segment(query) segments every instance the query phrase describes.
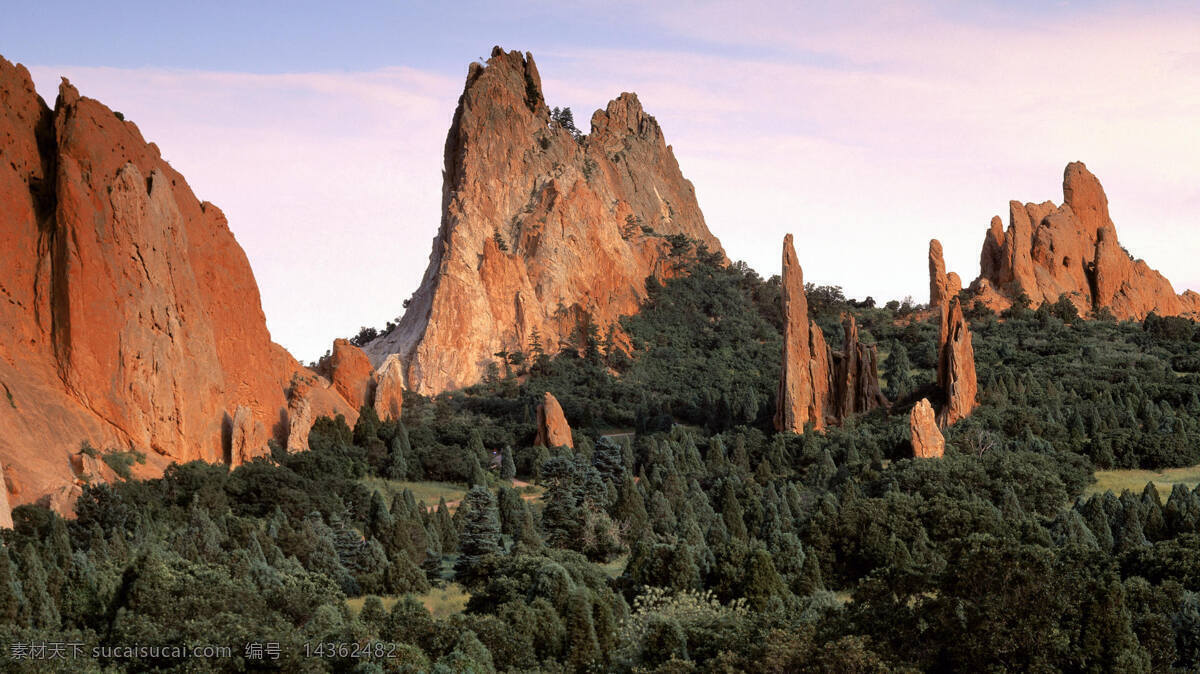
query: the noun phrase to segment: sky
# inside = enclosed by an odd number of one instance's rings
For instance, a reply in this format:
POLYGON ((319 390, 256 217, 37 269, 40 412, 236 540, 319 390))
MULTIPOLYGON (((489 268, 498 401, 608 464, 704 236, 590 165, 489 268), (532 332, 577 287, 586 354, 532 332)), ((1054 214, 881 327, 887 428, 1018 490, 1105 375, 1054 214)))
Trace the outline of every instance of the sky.
POLYGON ((969 281, 978 275, 980 244, 992 215, 1007 217, 1008 200, 1061 202, 1062 170, 1069 161, 1083 160, 1104 185, 1122 245, 1170 278, 1177 292, 1200 284, 1200 7, 1194 4, 1112 2, 802 3, 774 0, 731 2, 351 2, 142 2, 109 3, 6 0, 0 31, 0 55, 29 67, 40 93, 52 106, 60 76, 133 121, 201 198, 221 207, 254 269, 272 337, 303 361, 315 360, 339 337, 396 318, 421 279, 439 221, 442 149, 468 66, 498 45, 533 53, 549 106, 570 106, 582 122, 622 91, 634 91, 662 127, 686 177, 692 180, 708 224, 733 259, 743 259, 766 277, 778 272, 782 236, 791 231, 807 281, 841 285, 849 296, 928 301, 928 239, 942 240, 948 267, 969 281))

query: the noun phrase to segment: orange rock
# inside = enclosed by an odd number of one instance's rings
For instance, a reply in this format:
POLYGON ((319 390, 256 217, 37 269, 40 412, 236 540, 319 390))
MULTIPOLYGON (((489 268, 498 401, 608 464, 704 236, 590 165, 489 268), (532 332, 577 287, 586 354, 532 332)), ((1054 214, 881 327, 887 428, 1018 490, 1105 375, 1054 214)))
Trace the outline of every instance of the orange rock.
POLYGON ((338 393, 356 410, 370 403, 373 397, 374 371, 368 358, 362 350, 345 339, 334 340, 328 375, 338 393))
MULTIPOLYGON (((85 440, 101 450, 133 448, 147 453, 146 475, 152 475, 174 461, 223 461, 227 455, 226 411, 245 407, 253 421, 242 426, 246 447, 263 448, 271 433, 283 438, 287 382, 304 368, 270 339, 251 267, 218 208, 197 200, 186 183, 134 126, 63 80, 54 111, 37 96, 27 71, 0 58, 0 271, 0 379, 5 389, 0 401, 0 461, 26 485, 20 502, 45 501, 69 511, 75 473, 70 458, 85 440)), ((325 397, 326 406, 355 415, 347 404, 325 397)))
POLYGON ((1150 311, 1163 315, 1195 314, 1200 307, 1190 295, 1176 295, 1169 281, 1142 261, 1133 259, 1120 245, 1109 213, 1107 198, 1099 181, 1081 162, 1072 162, 1065 168, 1063 183, 1064 202, 1060 207, 1048 201, 1039 204, 1010 201, 1010 224, 1007 232, 1001 231, 999 218, 994 218, 985 237, 981 258, 981 274, 971 288, 979 296, 983 280, 995 294, 979 298, 994 310, 1006 308, 1023 292, 1035 307, 1044 302, 1055 302, 1063 296, 1072 301, 1083 316, 1104 307, 1119 319, 1143 319, 1150 311))
POLYGON ((666 278, 679 272, 667 264, 671 245, 663 235, 684 234, 720 252, 720 242, 707 230, 690 182, 684 179, 656 121, 643 110, 635 94, 623 94, 591 117, 591 134, 578 141, 551 119, 532 56, 495 49, 486 65, 472 64, 446 141, 442 220, 426 272, 398 327, 365 347, 372 363, 379 367, 388 355, 397 354, 404 363, 406 387, 425 396, 477 383, 502 350, 528 352, 534 331, 549 348, 569 340, 582 321, 592 321, 604 332, 621 316, 635 312, 644 296, 647 276, 666 278))
POLYGON ((289 401, 287 410, 288 432, 285 448, 289 452, 305 451, 309 449, 308 440, 310 430, 315 420, 311 396, 311 386, 305 381, 299 378, 293 385, 289 395, 289 401))
POLYGON ((8 489, 4 487, 4 473, 3 466, 0 464, 0 528, 13 528, 13 523, 11 509, 9 501, 9 496, 8 489))
POLYGON ((947 400, 938 415, 938 425, 944 428, 967 416, 977 405, 977 380, 973 349, 969 327, 964 317, 959 299, 955 297, 947 304, 942 304, 942 328, 940 332, 938 383, 945 393, 947 400))
POLYGON ((571 430, 558 401, 550 392, 545 392, 543 402, 537 409, 537 430, 535 445, 550 447, 574 447, 571 430))
POLYGON ((802 271, 797 259, 792 234, 784 237, 782 260, 782 307, 784 318, 784 334, 781 378, 777 398, 777 409, 774 422, 777 430, 802 433, 810 421, 818 431, 825 426, 825 412, 829 392, 828 383, 831 370, 831 360, 820 328, 810 321, 802 271))
POLYGON ((843 321, 844 333, 843 352, 834 356, 835 367, 833 385, 834 415, 839 423, 853 415, 868 412, 878 407, 888 407, 889 403, 880 390, 877 367, 877 351, 875 345, 866 345, 860 341, 857 324, 853 315, 847 313, 843 321))
POLYGON ((811 387, 811 398, 807 403, 806 418, 813 420, 815 428, 819 430, 831 423, 837 423, 834 407, 835 393, 832 385, 835 368, 833 354, 828 346, 821 328, 814 321, 810 320, 808 333, 809 337, 809 368, 811 387))
POLYGON ((404 385, 403 380, 403 362, 393 353, 384 362, 375 374, 376 384, 374 399, 374 406, 380 420, 399 420, 402 415, 404 385))
POLYGON ((943 257, 942 244, 936 239, 931 239, 929 246, 928 260, 930 279, 930 304, 935 307, 940 305, 951 297, 956 296, 962 289, 961 279, 953 272, 947 274, 943 257))
POLYGON ((928 400, 923 398, 913 407, 910 416, 910 432, 914 458, 941 458, 944 454, 945 444, 943 435, 935 422, 934 410, 928 400))

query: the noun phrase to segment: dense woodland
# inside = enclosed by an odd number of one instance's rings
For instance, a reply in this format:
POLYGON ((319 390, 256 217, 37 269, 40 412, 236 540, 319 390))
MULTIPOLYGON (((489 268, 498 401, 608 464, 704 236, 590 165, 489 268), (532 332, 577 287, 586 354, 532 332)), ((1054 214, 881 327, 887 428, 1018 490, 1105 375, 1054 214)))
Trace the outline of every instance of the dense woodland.
MULTIPOLYGON (((809 288, 810 305, 832 348, 840 349, 842 313, 855 313, 864 339, 878 344, 885 391, 895 404, 821 433, 776 434, 771 427, 782 350, 778 279, 764 280, 743 264, 723 266, 709 253, 678 241, 675 261, 686 273, 663 284, 650 278, 645 308, 616 334, 583 325, 568 344, 534 344, 529 353, 501 353, 484 384, 432 399, 407 395, 402 423, 381 421, 366 407, 353 429, 342 419, 319 419, 310 436, 311 452, 267 457, 235 469, 199 463, 172 466, 161 479, 88 485, 70 521, 34 505, 18 507, 0 553, 0 631, 5 642, 72 641, 94 644, 221 644, 233 646, 233 657, 200 663, 149 659, 60 661, 61 671, 194 671, 197 666, 226 670, 398 672, 601 672, 1167 671, 1200 669, 1200 489, 1082 496, 1096 469, 1188 466, 1200 463, 1200 332, 1188 319, 1150 317, 1142 323, 1079 319, 1068 303, 1005 312, 970 311, 982 406, 948 431, 944 459, 911 460, 907 412, 921 396, 935 400, 937 317, 908 304, 847 301, 837 287, 809 288), (575 432, 576 449, 533 447, 536 404, 546 390, 558 397, 575 432), (471 485, 461 503, 420 503, 411 492, 373 486, 432 480, 471 485), (470 592, 465 610, 436 620, 418 598, 451 582, 470 592), (307 657, 317 643, 396 644, 358 657, 336 652, 307 657), (246 659, 242 645, 250 641, 280 643, 279 660, 246 659)), ((16 671, 44 671, 49 663, 8 663, 16 671)))

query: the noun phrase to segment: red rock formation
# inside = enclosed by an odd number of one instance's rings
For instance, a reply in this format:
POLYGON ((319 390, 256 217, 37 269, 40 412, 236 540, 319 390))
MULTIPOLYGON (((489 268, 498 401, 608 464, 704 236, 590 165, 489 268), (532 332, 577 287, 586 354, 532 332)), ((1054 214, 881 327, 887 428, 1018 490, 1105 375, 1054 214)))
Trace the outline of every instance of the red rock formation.
POLYGON ((380 420, 398 420, 402 417, 403 397, 403 362, 394 354, 389 356, 375 373, 376 384, 374 398, 374 406, 380 420))
POLYGON ((1193 294, 1176 295, 1169 281, 1142 261, 1133 259, 1119 244, 1102 186, 1082 162, 1072 162, 1064 169, 1063 205, 1009 202, 1009 230, 1003 231, 999 217, 993 218, 982 248, 980 277, 971 285, 974 296, 994 310, 1006 308, 1023 292, 1035 306, 1067 296, 1083 315, 1105 307, 1118 319, 1140 319, 1152 311, 1163 316, 1200 313, 1200 306, 1193 294))
POLYGON ((3 466, 0 464, 0 528, 13 528, 13 523, 8 490, 5 484, 3 466))
POLYGON ((684 234, 720 252, 720 244, 706 227, 690 182, 684 179, 656 121, 644 112, 636 95, 625 93, 592 116, 590 134, 577 141, 568 130, 552 120, 532 56, 494 49, 486 66, 473 63, 446 142, 442 220, 425 276, 396 330, 367 344, 366 351, 376 366, 392 353, 404 360, 406 388, 427 395, 476 383, 500 351, 528 351, 531 333, 537 329, 543 342, 552 345, 569 338, 583 318, 605 329, 621 316, 634 312, 645 295, 646 276, 667 274, 670 245, 663 235, 684 234))
POLYGON ((922 398, 913 408, 910 414, 910 424, 911 442, 913 449, 913 456, 917 458, 941 458, 944 454, 945 445, 944 438, 935 421, 934 411, 928 399, 922 398))
POLYGON ((784 237, 782 261, 782 307, 784 318, 784 334, 781 378, 777 398, 777 409, 774 422, 777 430, 802 433, 810 421, 817 430, 824 428, 828 403, 830 375, 832 371, 830 355, 820 328, 809 319, 802 270, 797 260, 792 234, 784 237))
POLYGON ((931 239, 929 247, 930 301, 931 306, 939 306, 950 298, 957 295, 962 289, 961 281, 958 275, 953 272, 947 273, 943 257, 942 244, 936 239, 931 239))
POLYGON ((309 447, 308 442, 309 433, 315 420, 312 401, 312 387, 307 379, 300 377, 295 379, 288 396, 287 420, 288 424, 288 434, 285 447, 288 452, 308 451, 309 447))
POLYGON ((537 409, 537 430, 535 445, 550 447, 574 447, 571 430, 558 401, 550 392, 545 392, 543 402, 537 409))
MULTIPOLYGON (((846 313, 843 323, 844 330, 843 351, 834 355, 834 375, 832 386, 833 413, 838 423, 853 415, 868 412, 878 407, 888 407, 889 403, 881 391, 878 379, 877 350, 875 345, 866 345, 860 341, 857 324, 853 315, 846 313)), ((814 324, 812 329, 820 331, 814 324)))
POLYGON ((939 341, 938 383, 948 398, 938 415, 938 424, 944 428, 967 416, 977 405, 977 380, 973 349, 969 327, 963 315, 960 300, 956 296, 947 304, 942 304, 942 325, 939 341))
MULTIPOLYGON (((243 406, 251 413, 249 451, 265 451, 267 435, 284 432, 285 387, 301 366, 269 338, 254 277, 220 210, 197 200, 185 182, 142 137, 137 128, 96 101, 83 97, 64 79, 53 111, 37 96, 27 71, 0 58, 0 221, 0 379, 6 394, 0 401, 0 459, 26 486, 20 501, 48 500, 68 510, 73 474, 70 457, 86 439, 99 448, 134 448, 148 453, 148 475, 172 461, 222 461, 229 452, 226 412, 243 406)), ((338 397, 322 391, 318 408, 354 414, 338 397)))
POLYGON ((368 358, 362 350, 345 339, 338 338, 334 342, 331 356, 327 364, 327 371, 322 371, 332 382, 335 389, 356 410, 373 401, 374 371, 368 358))

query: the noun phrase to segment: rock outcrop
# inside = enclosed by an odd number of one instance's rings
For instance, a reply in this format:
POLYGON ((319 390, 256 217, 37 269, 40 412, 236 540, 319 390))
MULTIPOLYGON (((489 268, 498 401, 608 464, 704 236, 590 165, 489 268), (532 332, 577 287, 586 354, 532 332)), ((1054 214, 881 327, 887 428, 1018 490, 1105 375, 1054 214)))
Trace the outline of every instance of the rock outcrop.
POLYGON ((646 277, 672 275, 670 235, 682 234, 721 252, 720 242, 706 228, 691 183, 684 178, 656 120, 644 112, 636 95, 625 92, 591 117, 591 133, 578 137, 550 114, 533 57, 495 48, 485 66, 473 62, 446 141, 442 217, 426 273, 397 328, 364 347, 374 364, 379 366, 389 354, 398 354, 404 363, 406 388, 421 394, 432 394, 477 383, 500 351, 528 351, 535 331, 543 344, 555 345, 567 340, 587 320, 605 330, 621 316, 635 312, 644 296, 646 277))
MULTIPOLYGON (((999 217, 992 218, 981 252, 980 275, 970 288, 977 299, 996 311, 1010 306, 1023 293, 1034 307, 1066 296, 1083 315, 1105 308, 1119 319, 1143 319, 1150 311, 1163 315, 1183 315, 1200 313, 1200 295, 1189 292, 1177 296, 1169 281, 1143 261, 1134 259, 1120 244, 1108 208, 1107 198, 1099 181, 1080 161, 1066 165, 1063 182, 1063 204, 1009 202, 1009 226, 1006 232, 999 217)), ((936 284, 931 246, 931 288, 936 284)))
POLYGON ((13 522, 8 490, 5 483, 3 466, 0 464, 0 528, 13 528, 13 522))
MULTIPOLYGON (((227 413, 245 406, 254 422, 243 425, 246 452, 265 452, 267 436, 284 434, 285 388, 294 374, 304 370, 283 348, 271 342, 251 268, 219 209, 196 199, 185 181, 135 127, 63 80, 53 111, 37 96, 27 69, 0 58, 0 297, 0 461, 23 482, 22 503, 48 498, 69 510, 69 488, 74 478, 70 458, 85 440, 100 449, 138 449, 148 455, 141 474, 151 474, 173 461, 223 461, 231 452, 227 413)), ((337 396, 323 389, 316 403, 320 412, 355 412, 337 396)))
POLYGON ((288 452, 308 451, 309 447, 308 439, 311 428, 315 420, 312 399, 312 387, 309 382, 301 378, 297 378, 293 383, 288 395, 287 421, 288 425, 288 432, 285 448, 288 452))
POLYGON ((537 429, 535 445, 548 447, 574 447, 571 429, 566 419, 560 404, 550 392, 545 392, 542 403, 537 407, 537 429))
POLYGON ((829 383, 833 369, 829 351, 820 328, 809 317, 802 270, 798 262, 792 235, 788 233, 783 241, 781 298, 784 321, 784 333, 781 377, 777 397, 777 407, 774 423, 777 430, 802 433, 810 422, 816 430, 824 429, 826 414, 830 408, 829 383))
MULTIPOLYGON (((833 354, 834 366, 834 376, 832 384, 833 413, 839 423, 852 415, 868 412, 879 407, 889 407, 889 402, 880 389, 878 374, 878 360, 876 346, 860 342, 857 324, 853 315, 847 314, 843 320, 844 335, 842 352, 833 354)), ((820 331, 814 324, 812 328, 820 331)))
POLYGON ((928 399, 923 398, 912 409, 910 415, 910 432, 914 458, 939 458, 944 455, 945 445, 944 437, 935 421, 934 411, 928 399))
POLYGON ((941 306, 941 327, 939 341, 938 384, 946 394, 946 401, 937 416, 938 425, 944 428, 967 416, 977 405, 977 379, 972 341, 969 326, 963 314, 960 301, 957 296, 941 306))
POLYGON ((320 372, 330 379, 338 393, 356 410, 372 403, 374 392, 374 369, 364 352, 358 347, 351 344, 348 340, 339 338, 334 341, 331 355, 327 364, 328 372, 320 372))
POLYGON ((384 421, 401 419, 402 414, 404 385, 403 384, 403 364, 397 355, 393 354, 387 357, 374 376, 375 380, 374 407, 379 418, 384 421))
POLYGON ((942 244, 936 239, 931 239, 929 246, 928 259, 930 279, 930 304, 936 307, 947 301, 952 297, 957 296, 962 289, 961 279, 956 272, 947 273, 943 257, 942 244))

